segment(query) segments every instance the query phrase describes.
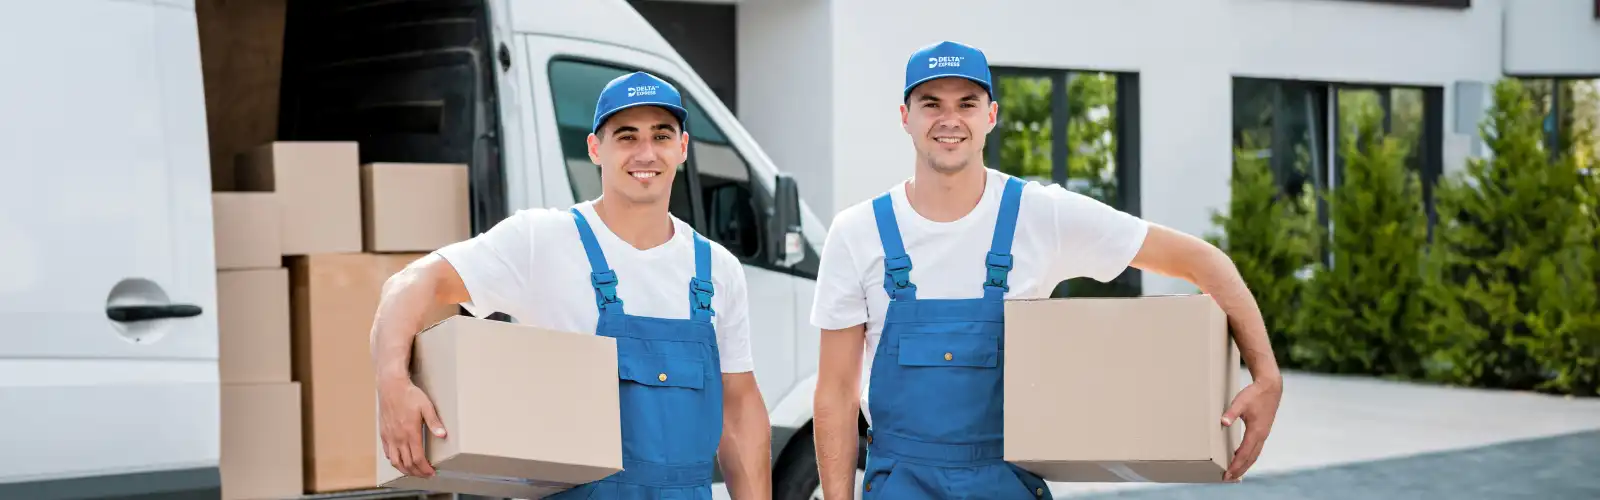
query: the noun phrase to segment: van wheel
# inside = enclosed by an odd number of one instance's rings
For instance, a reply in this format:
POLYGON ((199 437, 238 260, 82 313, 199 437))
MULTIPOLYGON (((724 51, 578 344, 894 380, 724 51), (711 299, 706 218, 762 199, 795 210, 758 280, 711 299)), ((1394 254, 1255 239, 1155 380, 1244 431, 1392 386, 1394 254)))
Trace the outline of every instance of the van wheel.
MULTIPOLYGON (((784 457, 774 472, 774 500, 823 500, 813 436, 809 429, 796 437, 788 447, 784 457)), ((858 443, 854 498, 860 498, 865 467, 866 443, 865 438, 858 438, 858 443)))

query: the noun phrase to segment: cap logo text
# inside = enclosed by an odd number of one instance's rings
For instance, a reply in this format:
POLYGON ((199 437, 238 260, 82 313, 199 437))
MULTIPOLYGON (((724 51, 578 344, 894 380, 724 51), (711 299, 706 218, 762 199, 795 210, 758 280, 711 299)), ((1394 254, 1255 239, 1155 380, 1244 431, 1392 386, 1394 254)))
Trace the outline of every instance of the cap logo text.
POLYGON ((655 95, 658 87, 654 85, 645 85, 647 86, 627 87, 628 97, 655 95))
POLYGON ((941 67, 960 67, 963 56, 940 56, 936 57, 930 57, 928 61, 928 68, 931 69, 941 67))

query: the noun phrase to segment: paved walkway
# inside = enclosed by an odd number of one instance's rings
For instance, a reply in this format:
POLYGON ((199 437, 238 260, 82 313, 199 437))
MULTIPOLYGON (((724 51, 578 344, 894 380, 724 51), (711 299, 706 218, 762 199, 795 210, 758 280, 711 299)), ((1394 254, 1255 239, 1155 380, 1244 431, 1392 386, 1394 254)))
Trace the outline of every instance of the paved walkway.
MULTIPOLYGON (((1159 489, 1135 498, 1259 498, 1324 498, 1318 488, 1336 485, 1354 486, 1397 475, 1384 472, 1389 467, 1415 476, 1393 486, 1404 488, 1405 496, 1438 498, 1477 498, 1459 495, 1461 480, 1495 481, 1532 474, 1551 482, 1567 481, 1573 491, 1600 488, 1600 434, 1586 432, 1600 430, 1600 399, 1563 397, 1519 392, 1453 388, 1361 378, 1291 372, 1285 374, 1285 394, 1274 428, 1258 461, 1240 485, 1209 486, 1100 483, 1051 483, 1056 498, 1090 495, 1095 492, 1159 489), (1546 455, 1531 456, 1520 461, 1509 450, 1545 450, 1546 455), (1566 438, 1477 450, 1472 449, 1555 436, 1566 438), (1503 460, 1505 469, 1483 470, 1481 464, 1503 460), (1344 465, 1354 466, 1310 475, 1308 471, 1344 465), (1544 462, 1549 468, 1529 471, 1524 465, 1544 462), (1461 453, 1423 457, 1417 455, 1452 451, 1461 453), (1563 466, 1574 463, 1589 464, 1587 469, 1563 466), (1414 459, 1394 462, 1374 462, 1407 457, 1414 459), (1489 475, 1481 478, 1463 477, 1477 474, 1489 475)), ((1361 491, 1332 498, 1375 498, 1391 496, 1355 494, 1361 491)))

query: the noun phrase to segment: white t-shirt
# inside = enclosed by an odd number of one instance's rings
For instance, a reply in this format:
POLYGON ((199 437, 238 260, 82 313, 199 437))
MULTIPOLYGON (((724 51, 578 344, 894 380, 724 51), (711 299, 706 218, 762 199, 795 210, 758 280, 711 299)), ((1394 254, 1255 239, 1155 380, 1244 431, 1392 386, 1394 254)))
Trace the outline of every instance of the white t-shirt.
MULTIPOLYGON (((1054 186, 1029 181, 1023 190, 1012 247, 1013 269, 1008 273, 1006 299, 1048 297, 1059 282, 1081 276, 1107 282, 1124 272, 1140 248, 1148 228, 1145 221, 1089 197, 1054 186)), ((847 208, 835 216, 824 245, 810 320, 817 328, 839 330, 864 323, 868 324, 861 378, 861 408, 871 422, 867 399, 871 370, 889 300, 883 287, 884 253, 870 199, 847 208)), ((910 276, 918 299, 982 298, 987 274, 986 262, 1007 174, 988 168, 984 194, 976 208, 957 221, 946 223, 933 222, 919 215, 907 202, 904 181, 890 190, 899 232, 912 264, 910 276)))
MULTIPOLYGON (((599 314, 591 281, 591 268, 572 214, 567 210, 529 209, 518 211, 483 234, 436 251, 460 273, 473 302, 463 304, 474 316, 483 317, 493 312, 504 312, 517 322, 548 329, 592 334, 597 328, 599 314)), ((674 235, 667 243, 641 251, 614 234, 594 212, 592 200, 575 205, 584 216, 617 279, 617 293, 628 315, 688 319, 691 311, 689 284, 695 273, 693 230, 689 225, 673 217, 674 235)), ((708 240, 712 253, 713 317, 723 373, 752 372, 753 364, 749 334, 746 284, 742 264, 716 241, 708 240)))

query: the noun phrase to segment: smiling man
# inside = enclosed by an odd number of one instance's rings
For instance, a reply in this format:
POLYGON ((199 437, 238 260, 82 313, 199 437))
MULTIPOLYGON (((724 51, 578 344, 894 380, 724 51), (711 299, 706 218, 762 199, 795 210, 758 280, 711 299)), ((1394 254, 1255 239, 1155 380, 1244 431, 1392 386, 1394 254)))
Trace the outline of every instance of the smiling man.
POLYGON ((867 417, 869 432, 864 498, 967 498, 1020 499, 1051 498, 1048 487, 1036 476, 1003 460, 1003 364, 951 363, 950 350, 1003 345, 1005 299, 1047 297, 1059 282, 1084 275, 1106 283, 1130 266, 1189 281, 1213 297, 1234 323, 1237 342, 1255 378, 1218 420, 1224 426, 1241 416, 1248 425, 1244 441, 1224 480, 1239 478, 1258 456, 1279 404, 1281 381, 1259 311, 1229 257, 1206 242, 1119 211, 1086 196, 1010 176, 983 165, 984 144, 998 117, 985 53, 967 45, 944 41, 916 51, 907 61, 901 118, 915 151, 914 175, 873 199, 845 209, 835 217, 824 245, 811 320, 821 330, 821 358, 814 402, 817 455, 826 498, 850 498, 856 462, 858 409, 867 417), (939 397, 925 397, 928 387, 938 387, 939 397))
POLYGON ((381 440, 388 460, 400 471, 425 478, 435 473, 422 451, 421 426, 440 436, 448 435, 430 400, 408 377, 409 353, 423 313, 433 303, 463 304, 477 317, 501 311, 526 324, 562 331, 589 332, 617 339, 624 471, 559 494, 554 499, 613 498, 710 498, 714 464, 718 458, 729 489, 736 500, 770 497, 770 439, 767 412, 753 374, 745 278, 741 264, 732 254, 668 213, 676 167, 685 161, 689 139, 679 92, 668 83, 642 71, 613 79, 600 94, 588 143, 589 156, 601 171, 602 195, 564 210, 521 210, 478 237, 451 245, 413 263, 386 283, 373 330, 374 362, 379 382, 381 440), (659 368, 665 362, 686 363, 684 373, 704 373, 703 378, 667 378, 659 368))

